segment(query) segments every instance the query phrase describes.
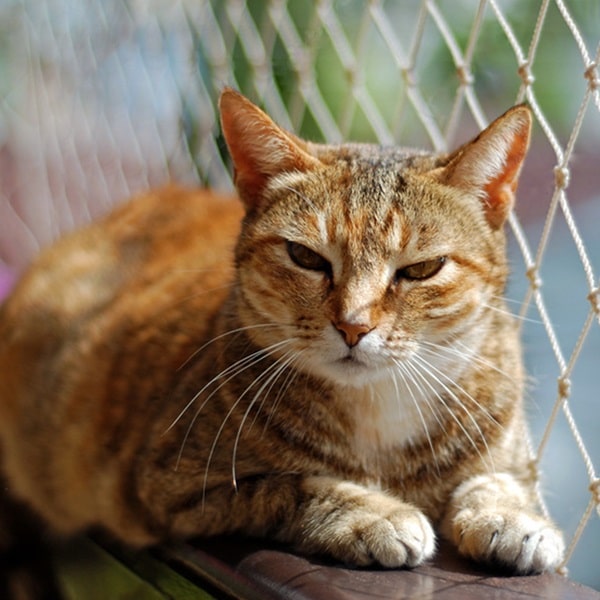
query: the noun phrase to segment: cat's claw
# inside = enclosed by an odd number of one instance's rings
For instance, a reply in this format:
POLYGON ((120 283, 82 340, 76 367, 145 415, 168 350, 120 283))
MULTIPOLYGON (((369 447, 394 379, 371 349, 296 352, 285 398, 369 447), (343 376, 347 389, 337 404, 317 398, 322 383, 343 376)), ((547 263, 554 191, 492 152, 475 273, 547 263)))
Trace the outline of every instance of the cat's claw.
POLYGON ((469 510, 465 510, 457 515, 455 523, 460 525, 458 549, 463 554, 477 561, 499 565, 520 574, 538 573, 555 569, 560 565, 564 551, 564 541, 559 531, 544 518, 530 513, 512 511, 498 512, 486 511, 475 514, 469 510))

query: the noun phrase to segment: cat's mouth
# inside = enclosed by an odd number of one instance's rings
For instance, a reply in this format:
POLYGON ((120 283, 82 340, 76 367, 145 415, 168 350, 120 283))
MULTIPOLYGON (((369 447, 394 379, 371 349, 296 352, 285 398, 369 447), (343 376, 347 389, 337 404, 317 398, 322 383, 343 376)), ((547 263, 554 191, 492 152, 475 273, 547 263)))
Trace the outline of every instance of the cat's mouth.
POLYGON ((364 365, 365 363, 357 358, 351 354, 348 354, 348 355, 342 358, 337 361, 338 362, 346 364, 360 364, 364 365))
POLYGON ((329 376, 337 385, 353 387, 362 387, 366 384, 373 382, 381 377, 382 373, 387 372, 380 368, 366 357, 361 357, 352 352, 334 361, 328 370, 329 376))
POLYGON ((347 355, 341 358, 336 361, 337 364, 344 365, 345 367, 350 366, 357 368, 366 368, 368 367, 367 363, 360 359, 356 357, 356 356, 353 352, 349 352, 347 355))
POLYGON ((358 349, 352 349, 343 354, 335 356, 331 356, 329 360, 322 361, 322 358, 314 364, 312 371, 315 375, 323 377, 338 386, 361 387, 377 380, 388 371, 381 363, 367 353, 358 349))

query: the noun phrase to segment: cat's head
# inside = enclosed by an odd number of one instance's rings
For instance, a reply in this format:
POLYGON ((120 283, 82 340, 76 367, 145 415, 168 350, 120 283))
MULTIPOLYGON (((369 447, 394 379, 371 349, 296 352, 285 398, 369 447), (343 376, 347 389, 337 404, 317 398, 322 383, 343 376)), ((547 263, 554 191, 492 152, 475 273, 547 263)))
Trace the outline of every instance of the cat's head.
POLYGON ((224 90, 220 103, 223 131, 233 159, 236 185, 247 212, 236 253, 241 317, 253 340, 283 361, 292 361, 299 369, 338 384, 360 386, 424 360, 429 369, 460 369, 480 342, 505 286, 506 268, 503 225, 512 206, 518 176, 528 145, 531 120, 529 110, 522 106, 511 109, 472 141, 451 154, 442 156, 417 151, 363 144, 321 145, 303 141, 275 125, 271 119, 236 91, 224 90))

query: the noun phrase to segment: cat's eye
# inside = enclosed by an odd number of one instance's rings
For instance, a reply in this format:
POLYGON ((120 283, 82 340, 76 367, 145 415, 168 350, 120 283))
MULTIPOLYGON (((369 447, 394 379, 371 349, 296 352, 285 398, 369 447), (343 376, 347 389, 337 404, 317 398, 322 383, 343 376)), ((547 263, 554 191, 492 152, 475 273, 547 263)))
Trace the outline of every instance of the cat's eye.
POLYGON ((446 257, 442 256, 437 258, 416 263, 405 267, 396 271, 394 279, 396 283, 401 279, 416 280, 423 280, 431 277, 437 274, 446 262, 446 257))
POLYGON ((286 244, 287 251, 292 261, 302 268, 309 270, 319 271, 331 276, 331 264, 319 254, 307 247, 297 242, 287 241, 286 244))

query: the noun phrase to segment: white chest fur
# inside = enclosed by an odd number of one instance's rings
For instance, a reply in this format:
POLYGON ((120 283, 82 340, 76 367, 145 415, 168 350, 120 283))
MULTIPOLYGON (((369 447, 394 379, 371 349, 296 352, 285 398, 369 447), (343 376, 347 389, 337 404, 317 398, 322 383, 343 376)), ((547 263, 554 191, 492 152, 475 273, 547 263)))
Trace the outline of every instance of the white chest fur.
POLYGON ((355 447, 358 455, 368 458, 379 452, 396 447, 400 447, 412 442, 417 443, 427 439, 433 432, 438 424, 438 411, 434 394, 425 394, 422 389, 415 389, 401 381, 396 381, 386 378, 363 388, 349 388, 344 400, 353 414, 355 422, 355 447))

